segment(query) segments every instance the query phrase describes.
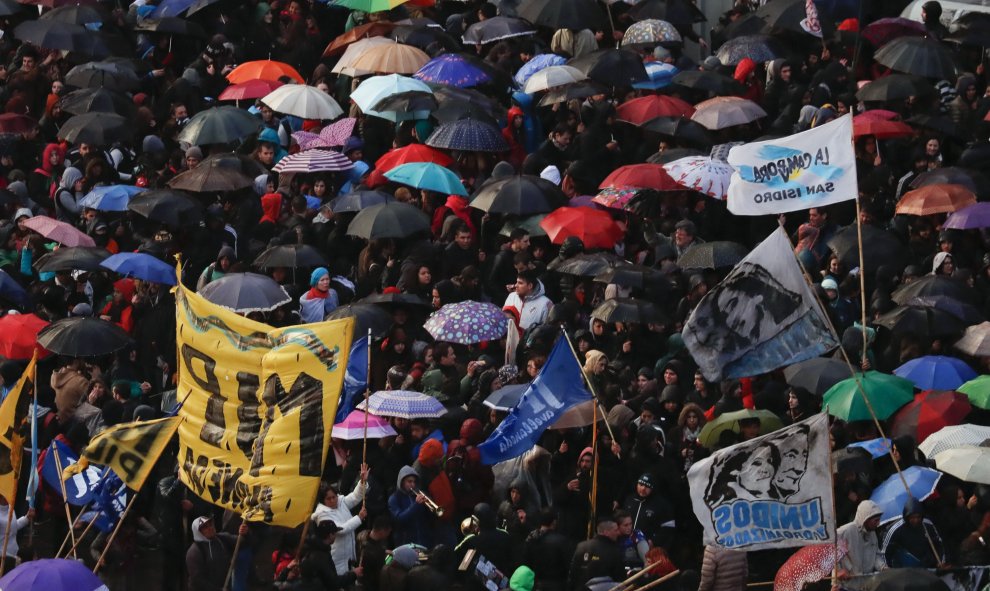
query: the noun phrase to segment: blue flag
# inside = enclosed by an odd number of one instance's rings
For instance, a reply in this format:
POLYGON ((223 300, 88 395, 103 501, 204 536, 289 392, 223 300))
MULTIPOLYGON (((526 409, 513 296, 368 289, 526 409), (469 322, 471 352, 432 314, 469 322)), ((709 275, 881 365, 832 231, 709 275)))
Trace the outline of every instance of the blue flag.
POLYGON ((366 336, 353 342, 349 355, 344 379, 342 395, 338 406, 335 423, 340 423, 354 410, 358 402, 357 395, 366 390, 368 378, 367 374, 368 354, 368 337, 366 336))
MULTIPOLYGON (((57 493, 61 496, 62 492, 61 477, 59 466, 63 469, 78 462, 78 457, 74 451, 66 445, 55 439, 49 447, 41 469, 41 475, 45 482, 57 493), (59 458, 56 463, 56 454, 59 458)), ((78 506, 84 506, 94 499, 95 485, 99 482, 101 474, 98 468, 91 466, 64 481, 67 503, 78 506)))
POLYGON ((105 533, 111 532, 120 519, 127 505, 127 487, 119 477, 110 468, 105 468, 104 477, 95 484, 91 510, 83 514, 81 520, 87 523, 95 518, 94 525, 101 531, 105 533))
POLYGON ((570 407, 593 398, 584 383, 582 371, 565 338, 559 338, 545 364, 518 403, 487 440, 479 446, 482 462, 487 466, 519 456, 533 447, 547 427, 553 424, 570 407))

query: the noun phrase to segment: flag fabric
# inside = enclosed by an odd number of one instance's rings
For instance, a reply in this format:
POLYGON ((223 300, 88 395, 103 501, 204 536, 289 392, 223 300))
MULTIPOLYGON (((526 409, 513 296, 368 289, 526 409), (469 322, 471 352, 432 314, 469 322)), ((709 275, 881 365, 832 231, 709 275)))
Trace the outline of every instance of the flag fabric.
POLYGON ((357 396, 367 388, 368 336, 355 340, 351 348, 345 373, 341 399, 338 406, 334 424, 341 423, 355 408, 358 403, 357 396))
POLYGON ((110 533, 118 523, 127 505, 127 486, 120 477, 115 474, 110 468, 105 468, 99 481, 94 485, 92 502, 89 507, 80 517, 80 521, 87 523, 95 520, 93 525, 102 532, 110 533))
POLYGON ((531 383, 517 404, 486 441, 479 445, 482 462, 489 465, 517 457, 533 447, 547 427, 553 424, 568 409, 577 404, 592 399, 592 395, 585 386, 582 370, 575 357, 566 338, 559 338, 540 372, 531 383))
POLYGON ((835 526, 829 458, 830 446, 827 414, 822 413, 760 437, 716 451, 710 457, 696 463, 687 472, 694 513, 704 528, 704 543, 729 549, 758 550, 834 542, 835 526))
POLYGON ((176 431, 181 420, 176 416, 149 421, 137 421, 120 424, 105 430, 92 439, 82 452, 80 460, 75 464, 64 468, 63 477, 67 478, 84 470, 91 463, 110 467, 134 491, 140 490, 156 462, 176 431))
POLYGON ((15 504, 18 479, 22 463, 24 442, 28 433, 25 431, 33 403, 37 354, 35 354, 19 379, 0 405, 0 493, 10 505, 15 504))
POLYGON ((853 141, 853 124, 851 113, 809 130, 778 139, 747 143, 730 149, 727 162, 735 169, 730 181, 727 199, 728 210, 736 215, 769 215, 825 206, 859 197, 853 141))
POLYGON ((685 323, 682 332, 684 342, 705 377, 710 381, 759 375, 789 364, 820 356, 839 345, 838 340, 801 273, 790 242, 783 228, 779 228, 748 255, 700 301, 685 323))
POLYGON ((823 34, 816 5, 814 4, 814 0, 805 0, 805 6, 806 18, 801 21, 800 25, 804 31, 818 38, 823 38, 823 34))
MULTIPOLYGON (((79 459, 76 453, 67 445, 56 439, 48 448, 41 469, 41 477, 58 495, 62 497, 62 471, 76 464, 79 459)), ((92 502, 95 492, 95 488, 101 477, 101 470, 91 466, 64 479, 66 502, 76 506, 84 506, 92 502)))

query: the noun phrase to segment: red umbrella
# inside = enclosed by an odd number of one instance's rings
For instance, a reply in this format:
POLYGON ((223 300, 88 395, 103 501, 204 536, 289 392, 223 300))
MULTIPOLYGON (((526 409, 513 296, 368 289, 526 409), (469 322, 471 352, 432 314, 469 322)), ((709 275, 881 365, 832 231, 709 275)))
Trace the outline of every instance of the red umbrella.
POLYGON ((920 37, 926 35, 926 29, 923 23, 905 18, 899 17, 881 18, 869 24, 862 30, 861 35, 876 47, 881 47, 895 38, 907 36, 916 36, 920 37))
POLYGON ((37 347, 40 356, 47 355, 47 351, 37 345, 37 333, 50 323, 33 314, 10 314, 0 319, 0 355, 8 359, 26 360, 31 358, 37 347))
POLYGON ((568 237, 575 236, 581 239, 586 248, 612 248, 621 237, 623 232, 607 212, 589 207, 562 207, 549 214, 540 222, 540 226, 545 230, 554 244, 561 244, 568 237))
POLYGON ((5 113, 0 116, 0 133, 6 133, 15 134, 26 133, 38 126, 38 122, 29 116, 15 113, 5 113))
POLYGON ((836 561, 841 559, 848 551, 847 545, 844 540, 840 540, 837 548, 831 544, 820 544, 805 546, 801 548, 790 557, 781 567, 776 574, 773 587, 773 591, 801 591, 806 583, 819 581, 830 577, 836 561))
POLYGON ((862 112, 858 117, 864 119, 876 119, 888 121, 900 119, 900 114, 896 113, 896 112, 884 109, 873 109, 862 112))
POLYGON ((237 84, 230 85, 223 90, 217 100, 250 100, 262 98, 284 84, 278 81, 257 79, 237 84))
POLYGON ((696 112, 692 105, 676 97, 661 95, 650 95, 628 101, 618 106, 616 110, 616 119, 636 125, 641 125, 657 117, 682 117, 689 118, 696 112))
POLYGON ((660 164, 635 164, 620 167, 607 176, 598 189, 609 187, 634 187, 642 189, 652 189, 658 191, 679 191, 684 190, 667 172, 660 164))
POLYGON ((904 137, 912 135, 916 132, 907 124, 899 121, 892 121, 859 115, 854 118, 854 137, 857 138, 864 136, 874 136, 878 139, 886 139, 904 137))
POLYGON ((892 419, 890 437, 911 436, 920 443, 933 433, 945 427, 962 423, 972 409, 967 395, 953 391, 940 391, 928 390, 916 394, 914 400, 897 411, 892 419))
POLYGON ((403 164, 415 162, 431 162, 443 166, 450 166, 453 162, 451 157, 437 149, 421 144, 411 144, 401 148, 393 149, 382 156, 375 162, 375 168, 383 173, 403 164))
POLYGON ((94 240, 68 223, 62 222, 46 216, 40 215, 25 220, 24 227, 34 231, 48 239, 66 246, 74 247, 79 246, 87 246, 92 247, 96 246, 94 240))

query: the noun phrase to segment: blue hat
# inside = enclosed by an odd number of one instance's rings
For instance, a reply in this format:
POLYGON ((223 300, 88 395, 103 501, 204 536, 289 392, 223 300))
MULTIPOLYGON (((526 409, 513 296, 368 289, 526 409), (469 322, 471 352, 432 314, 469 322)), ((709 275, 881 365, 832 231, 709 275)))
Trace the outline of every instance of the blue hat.
POLYGON ((323 276, 329 275, 328 269, 321 267, 314 270, 311 275, 310 280, 310 286, 315 287, 316 285, 323 276))

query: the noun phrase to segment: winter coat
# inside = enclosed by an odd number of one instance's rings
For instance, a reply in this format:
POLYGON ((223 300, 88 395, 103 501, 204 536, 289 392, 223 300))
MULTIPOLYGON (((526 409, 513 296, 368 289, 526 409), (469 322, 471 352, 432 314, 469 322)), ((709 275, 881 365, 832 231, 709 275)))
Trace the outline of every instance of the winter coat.
POLYGON ((701 573, 701 580, 697 591, 745 591, 748 575, 747 553, 709 545, 705 547, 701 573))
POLYGON ((885 568, 884 558, 880 552, 879 543, 876 531, 869 531, 865 530, 865 524, 871 517, 882 514, 882 510, 873 501, 865 500, 858 505, 854 521, 840 527, 837 531, 838 539, 846 542, 848 552, 841 562, 840 566, 852 575, 859 575, 878 571, 885 568))
POLYGON ((617 544, 604 536, 596 535, 593 539, 584 541, 577 545, 571 563, 569 574, 569 589, 576 591, 582 589, 585 583, 592 578, 603 576, 611 577, 615 581, 625 580, 625 573, 622 552, 617 544))
POLYGON ((225 533, 218 533, 216 537, 208 541, 199 531, 193 530, 193 542, 188 549, 186 555, 186 565, 188 580, 187 588, 191 591, 219 591, 223 589, 232 556, 232 551, 236 541, 236 536, 225 533))
POLYGON ((519 313, 520 318, 519 325, 523 331, 545 322, 553 305, 552 301, 544 295, 545 291, 542 281, 537 281, 532 292, 524 298, 520 298, 515 292, 508 294, 503 307, 511 307, 516 309, 519 313))
POLYGON ((526 539, 523 551, 523 563, 531 566, 536 574, 537 580, 537 588, 541 591, 563 591, 566 587, 570 562, 574 554, 574 543, 564 535, 552 530, 543 530, 539 529, 532 532, 526 539))
POLYGON ((404 466, 399 472, 396 483, 397 490, 389 497, 388 503, 389 511, 394 521, 393 540, 396 546, 414 543, 430 548, 433 544, 431 515, 425 506, 416 502, 415 497, 403 491, 401 487, 402 481, 406 476, 416 476, 418 481, 418 475, 412 467, 404 466))
POLYGON ((892 525, 885 534, 881 550, 888 566, 892 568, 909 567, 934 568, 941 562, 945 561, 944 547, 939 532, 931 521, 925 518, 920 527, 911 527, 907 521, 907 515, 920 512, 920 502, 911 498, 905 506, 903 517, 892 525), (929 538, 939 556, 937 561, 933 554, 929 538))
POLYGON ((315 524, 329 520, 334 522, 340 529, 331 548, 332 558, 338 573, 343 573, 349 571, 349 561, 354 561, 357 557, 355 547, 355 532, 361 525, 362 521, 358 516, 352 515, 351 510, 359 505, 365 496, 366 486, 360 482, 351 493, 346 496, 339 497, 337 508, 333 509, 321 503, 317 505, 316 510, 312 513, 311 518, 315 524))

